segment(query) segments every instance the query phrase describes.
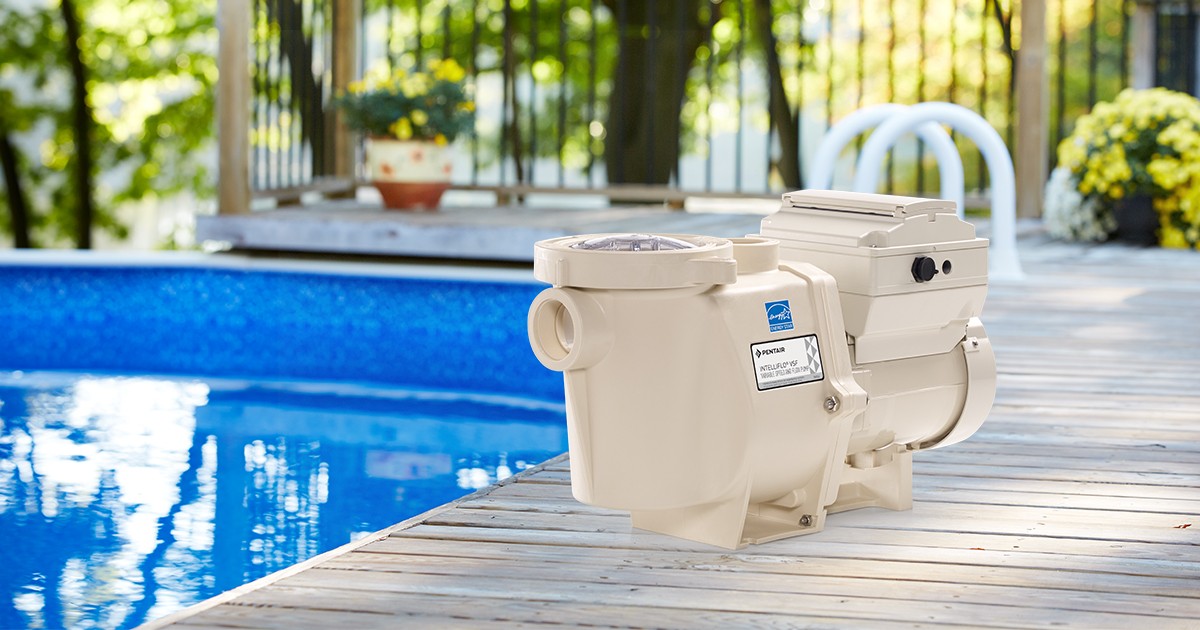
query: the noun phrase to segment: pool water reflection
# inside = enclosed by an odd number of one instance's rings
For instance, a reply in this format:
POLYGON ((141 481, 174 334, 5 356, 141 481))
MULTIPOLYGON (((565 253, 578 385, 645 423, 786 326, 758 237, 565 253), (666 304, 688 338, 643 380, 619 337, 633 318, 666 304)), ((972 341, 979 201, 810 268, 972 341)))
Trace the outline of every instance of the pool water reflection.
POLYGON ((223 380, 12 372, 0 377, 0 627, 133 627, 388 526, 567 450, 562 405, 498 396, 293 382, 232 382, 223 380))

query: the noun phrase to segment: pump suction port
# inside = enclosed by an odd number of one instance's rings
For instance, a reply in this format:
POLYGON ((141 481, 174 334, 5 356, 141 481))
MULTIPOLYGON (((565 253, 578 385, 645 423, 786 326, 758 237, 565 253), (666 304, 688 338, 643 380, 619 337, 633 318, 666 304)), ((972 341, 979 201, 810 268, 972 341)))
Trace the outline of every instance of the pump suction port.
POLYGON ((578 290, 559 288, 549 288, 539 294, 531 305, 527 321, 531 347, 539 361, 547 368, 557 371, 588 368, 598 362, 609 352, 613 339, 602 309, 595 299, 578 290))

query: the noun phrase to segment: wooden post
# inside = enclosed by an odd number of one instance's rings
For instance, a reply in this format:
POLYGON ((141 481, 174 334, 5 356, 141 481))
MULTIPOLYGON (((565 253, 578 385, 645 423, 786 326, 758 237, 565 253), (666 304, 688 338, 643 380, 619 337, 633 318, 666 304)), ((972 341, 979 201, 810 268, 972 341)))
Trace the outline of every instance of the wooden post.
POLYGON ((1136 89, 1145 89, 1154 87, 1156 80, 1156 49, 1157 4, 1152 0, 1137 0, 1130 22, 1130 75, 1128 79, 1129 86, 1136 89))
POLYGON ((251 84, 249 56, 251 13, 249 0, 218 0, 217 21, 219 36, 218 61, 219 79, 217 87, 217 116, 219 163, 218 170, 218 213, 224 215, 248 213, 250 208, 250 174, 249 169, 251 84))
MULTIPOLYGON (((332 85, 335 94, 347 88, 350 83, 356 79, 359 53, 359 44, 358 31, 361 20, 361 2, 353 0, 334 0, 333 10, 332 85)), ((353 185, 356 174, 356 160, 357 136, 346 127, 342 113, 335 111, 333 124, 329 126, 332 132, 333 172, 334 177, 343 178, 353 185)))
POLYGON ((1017 133, 1015 154, 1017 214, 1021 217, 1040 217, 1049 161, 1047 142, 1049 118, 1046 61, 1046 17, 1045 0, 1026 0, 1020 3, 1021 45, 1017 55, 1017 133))

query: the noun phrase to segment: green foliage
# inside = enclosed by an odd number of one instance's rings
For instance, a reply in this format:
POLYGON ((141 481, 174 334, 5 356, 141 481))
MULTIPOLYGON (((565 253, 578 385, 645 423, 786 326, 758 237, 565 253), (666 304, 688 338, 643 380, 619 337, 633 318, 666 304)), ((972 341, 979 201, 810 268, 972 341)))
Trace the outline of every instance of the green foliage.
MULTIPOLYGON (((603 152, 605 109, 618 54, 615 14, 600 0, 537 1, 512 0, 509 18, 509 61, 517 78, 533 76, 537 82, 514 81, 513 93, 520 107, 508 109, 510 119, 499 124, 480 118, 475 128, 481 166, 495 162, 503 145, 504 127, 517 128, 521 155, 560 156, 568 168, 582 169, 603 152), (592 50, 593 32, 595 36, 594 68, 592 50), (560 134, 563 148, 558 150, 560 134), (566 125, 558 125, 561 116, 566 125)), ((411 67, 417 64, 416 49, 423 49, 423 56, 446 56, 457 61, 473 80, 479 106, 494 106, 508 99, 501 88, 505 66, 505 0, 449 1, 448 12, 442 3, 400 1, 367 0, 364 9, 370 21, 380 20, 391 28, 389 59, 367 59, 367 67, 411 67), (474 41, 477 54, 471 54, 474 41)))
MULTIPOLYGON (((123 203, 161 198, 186 190, 202 198, 212 196, 216 188, 203 157, 213 138, 216 33, 214 29, 215 0, 79 0, 75 6, 82 24, 81 46, 88 75, 88 97, 95 121, 92 139, 96 166, 96 227, 121 238, 127 230, 115 219, 114 210, 123 203)), ((75 201, 79 193, 70 174, 76 156, 71 126, 70 75, 65 52, 64 32, 57 6, 36 5, 32 7, 0 5, 0 109, 3 113, 3 127, 22 151, 21 174, 32 205, 34 227, 42 243, 62 244, 73 233, 75 201)), ((8 217, 8 198, 0 195, 0 216, 8 217)))
MULTIPOLYGON (((835 19, 830 23, 830 3, 811 0, 770 0, 788 102, 805 120, 805 143, 810 149, 827 118, 834 122, 862 106, 887 102, 914 103, 920 100, 948 100, 979 111, 1005 136, 1009 138, 1013 113, 1010 60, 1002 45, 1003 31, 993 2, 892 2, 881 0, 834 4, 835 19)), ((561 157, 569 168, 578 168, 603 152, 608 117, 607 98, 617 77, 619 11, 630 19, 646 12, 652 3, 594 0, 512 0, 509 18, 511 62, 516 76, 520 115, 506 123, 518 127, 526 158, 535 147, 539 156, 555 155, 563 138, 561 157), (591 47, 594 32, 596 50, 593 70, 591 47)), ((706 154, 709 134, 732 132, 741 118, 736 87, 739 44, 744 71, 765 73, 762 38, 753 31, 759 2, 661 0, 668 15, 654 26, 667 43, 678 22, 677 6, 685 20, 696 18, 706 26, 715 12, 712 40, 701 45, 693 62, 682 112, 684 152, 706 154), (707 78, 712 60, 712 89, 707 78)), ((481 76, 476 85, 493 88, 477 95, 481 106, 501 99, 497 83, 505 63, 504 0, 430 2, 369 0, 364 8, 371 20, 391 19, 392 57, 401 64, 414 63, 418 46, 427 55, 449 55, 481 76), (472 44, 478 52, 476 67, 472 68, 472 44)), ((1051 71, 1049 90, 1056 114, 1058 107, 1058 50, 1063 46, 1062 132, 1057 129, 1057 116, 1051 115, 1051 139, 1070 133, 1074 119, 1089 110, 1088 93, 1094 87, 1098 99, 1112 98, 1122 87, 1123 6, 1118 0, 1068 0, 1047 4, 1051 71), (1088 76, 1093 10, 1097 23, 1095 47, 1097 75, 1088 76)), ((746 120, 758 133, 766 128, 765 93, 745 91, 742 106, 756 105, 746 120)), ((501 145, 501 129, 489 124, 478 129, 482 159, 492 158, 501 145)), ((958 139, 969 181, 980 171, 980 155, 961 134, 958 139)), ((911 163, 895 171, 898 189, 917 192, 911 163)), ((925 191, 936 189, 936 170, 927 159, 925 191)), ((1019 10, 1019 3, 999 0, 1006 17, 1019 10)), ((652 29, 635 25, 627 29, 626 36, 641 37, 652 29)), ((1015 47, 1020 47, 1020 18, 1011 22, 1015 47)))
POLYGON ((333 103, 342 109, 348 126, 369 136, 438 141, 439 145, 451 142, 470 129, 473 121, 472 113, 475 107, 464 84, 465 72, 454 60, 439 60, 428 63, 428 69, 410 71, 400 70, 371 76, 351 84, 348 92, 337 96, 333 103))

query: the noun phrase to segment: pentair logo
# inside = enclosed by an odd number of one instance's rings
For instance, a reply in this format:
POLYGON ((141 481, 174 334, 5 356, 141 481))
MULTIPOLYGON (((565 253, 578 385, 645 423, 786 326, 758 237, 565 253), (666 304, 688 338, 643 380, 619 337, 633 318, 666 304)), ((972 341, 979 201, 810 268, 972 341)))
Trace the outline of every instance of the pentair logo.
POLYGON ((788 299, 778 301, 764 303, 770 331, 771 333, 793 330, 792 315, 788 299))
POLYGON ((758 348, 755 349, 755 358, 760 358, 764 355, 768 355, 786 352, 786 346, 776 346, 778 347, 758 348))

